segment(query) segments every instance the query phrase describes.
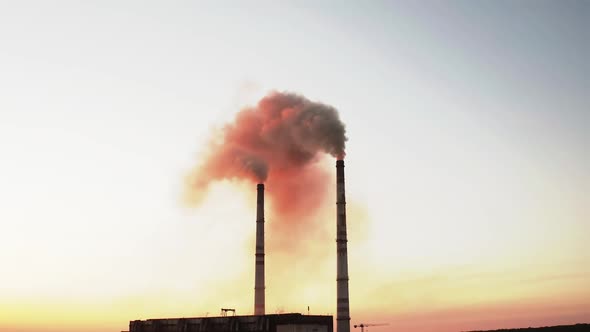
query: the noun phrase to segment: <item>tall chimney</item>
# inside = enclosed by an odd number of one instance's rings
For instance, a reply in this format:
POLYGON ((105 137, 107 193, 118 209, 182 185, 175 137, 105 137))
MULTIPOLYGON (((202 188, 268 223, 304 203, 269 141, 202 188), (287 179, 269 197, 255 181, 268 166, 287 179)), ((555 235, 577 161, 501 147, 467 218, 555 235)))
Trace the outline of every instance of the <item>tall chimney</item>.
POLYGON ((337 160, 336 164, 337 174, 337 240, 337 306, 337 332, 350 332, 349 297, 348 281, 347 244, 346 211, 345 189, 344 168, 344 160, 337 160))
POLYGON ((257 184, 257 203, 256 226, 255 272, 255 288, 254 311, 255 315, 265 315, 265 280, 264 251, 264 184, 257 184))

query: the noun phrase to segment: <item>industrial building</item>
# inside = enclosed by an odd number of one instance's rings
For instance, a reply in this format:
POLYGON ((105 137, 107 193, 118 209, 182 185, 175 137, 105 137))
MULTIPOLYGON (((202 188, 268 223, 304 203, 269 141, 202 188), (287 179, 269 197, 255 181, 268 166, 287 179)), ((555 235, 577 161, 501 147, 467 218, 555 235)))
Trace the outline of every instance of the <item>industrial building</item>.
POLYGON ((159 319, 140 320, 130 321, 129 328, 129 332, 236 332, 240 331, 249 332, 333 332, 333 316, 325 316, 294 314, 273 314, 271 315, 232 316, 212 317, 159 319))
MULTIPOLYGON (((257 184, 257 191, 255 264, 255 280, 254 315, 244 316, 201 317, 195 318, 173 318, 137 320, 129 322, 129 332, 236 332, 240 331, 255 332, 333 332, 333 316, 304 315, 297 313, 266 315, 265 310, 265 289, 264 202, 264 184, 257 184)), ((336 160, 336 187, 337 191, 336 230, 337 254, 337 297, 336 301, 337 313, 336 319, 337 325, 337 332, 350 332, 350 325, 349 304, 347 242, 346 211, 344 165, 344 160, 336 160)), ((228 310, 236 311, 232 309, 222 309, 222 314, 226 314, 228 310)))

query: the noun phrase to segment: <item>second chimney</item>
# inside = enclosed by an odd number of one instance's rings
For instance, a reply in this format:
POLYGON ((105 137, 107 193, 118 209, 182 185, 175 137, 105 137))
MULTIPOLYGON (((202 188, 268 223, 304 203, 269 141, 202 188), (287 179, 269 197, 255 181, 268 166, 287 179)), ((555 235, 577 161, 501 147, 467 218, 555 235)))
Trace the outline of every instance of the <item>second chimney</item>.
POLYGON ((264 244, 264 184, 257 184, 257 203, 256 226, 255 270, 255 288, 254 311, 255 315, 265 315, 265 268, 264 261, 265 263, 264 244))
POLYGON ((344 160, 337 160, 336 164, 337 174, 337 240, 337 306, 337 332, 350 332, 349 297, 349 290, 348 286, 349 280, 348 275, 347 242, 346 211, 345 186, 344 169, 344 160))

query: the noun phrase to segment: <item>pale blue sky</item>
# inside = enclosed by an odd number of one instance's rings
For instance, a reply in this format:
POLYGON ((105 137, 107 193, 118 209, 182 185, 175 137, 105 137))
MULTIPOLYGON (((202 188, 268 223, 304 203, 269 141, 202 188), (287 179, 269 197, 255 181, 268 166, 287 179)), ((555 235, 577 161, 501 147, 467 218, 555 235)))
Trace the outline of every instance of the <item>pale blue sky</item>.
MULTIPOLYGON (((222 126, 242 105, 253 102, 271 89, 293 91, 337 107, 348 129, 347 188, 350 199, 365 207, 369 216, 361 222, 362 235, 351 232, 351 275, 374 271, 371 287, 461 267, 492 275, 529 263, 523 278, 555 269, 590 277, 587 236, 590 232, 590 81, 590 1, 295 1, 291 2, 101 1, 5 1, 0 4, 0 264, 14 267, 0 275, 0 298, 20 299, 32 296, 86 298, 123 296, 151 291, 193 294, 213 282, 216 271, 230 277, 250 270, 251 253, 244 250, 254 230, 248 198, 235 193, 235 207, 228 212, 220 201, 232 189, 222 188, 204 209, 191 212, 179 206, 183 176, 195 163, 212 127, 222 126), (243 252, 224 261, 199 253, 213 251, 217 244, 229 252, 243 252), (213 221, 231 219, 237 237, 224 237, 224 228, 213 221), (199 266, 207 266, 210 274, 203 276, 199 266), (211 240, 194 242, 195 234, 211 240), (132 274, 147 276, 138 281, 132 274)), ((353 282, 350 294, 358 299, 372 292, 353 282)), ((294 300, 269 305, 297 309, 300 303, 294 300)), ((403 305, 394 298, 387 305, 394 309, 403 305)), ((323 274, 332 282, 332 265, 323 274)), ((409 298, 404 305, 423 302, 409 298)), ((190 310, 207 311, 195 304, 190 310)))

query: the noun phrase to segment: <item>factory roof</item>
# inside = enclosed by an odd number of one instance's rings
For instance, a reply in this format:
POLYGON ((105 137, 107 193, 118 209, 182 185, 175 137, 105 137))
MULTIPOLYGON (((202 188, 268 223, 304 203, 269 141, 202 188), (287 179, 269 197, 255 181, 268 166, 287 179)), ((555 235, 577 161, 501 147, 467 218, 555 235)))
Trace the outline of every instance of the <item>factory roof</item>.
POLYGON ((333 316, 327 315, 303 315, 299 313, 289 313, 287 314, 253 315, 235 316, 198 317, 186 318, 164 318, 130 321, 129 328, 129 332, 179 332, 198 331, 202 332, 233 331, 266 332, 281 331, 281 327, 298 325, 317 326, 309 331, 328 332, 333 332, 333 316))

